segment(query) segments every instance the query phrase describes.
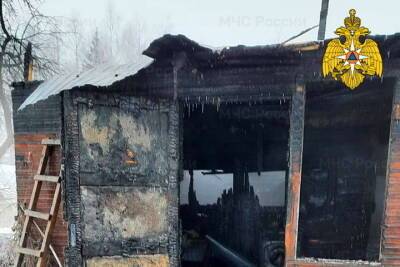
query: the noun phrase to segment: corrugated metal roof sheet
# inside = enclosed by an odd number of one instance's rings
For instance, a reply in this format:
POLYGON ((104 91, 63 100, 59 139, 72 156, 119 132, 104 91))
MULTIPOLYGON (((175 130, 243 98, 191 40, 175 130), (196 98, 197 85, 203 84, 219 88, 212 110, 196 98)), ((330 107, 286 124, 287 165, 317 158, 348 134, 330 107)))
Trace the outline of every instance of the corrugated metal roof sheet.
POLYGON ((41 100, 47 99, 50 95, 55 95, 65 90, 69 90, 76 87, 80 87, 85 85, 102 86, 109 86, 118 81, 122 80, 127 77, 136 74, 141 69, 145 67, 151 63, 151 59, 142 61, 142 63, 134 63, 119 65, 104 64, 82 72, 83 73, 75 74, 61 75, 40 84, 36 90, 22 103, 18 110, 23 110, 26 106, 34 104, 41 100))

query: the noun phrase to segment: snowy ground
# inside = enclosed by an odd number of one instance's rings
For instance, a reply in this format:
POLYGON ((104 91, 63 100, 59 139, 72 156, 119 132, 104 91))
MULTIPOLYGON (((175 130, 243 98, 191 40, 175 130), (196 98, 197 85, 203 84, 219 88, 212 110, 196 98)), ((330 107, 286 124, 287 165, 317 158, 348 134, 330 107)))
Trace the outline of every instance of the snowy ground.
POLYGON ((12 239, 12 235, 10 234, 0 234, 0 267, 6 267, 13 266, 13 258, 15 257, 14 248, 12 239))
POLYGON ((0 252, 3 251, 4 251, 4 247, 9 245, 10 241, 12 238, 12 234, 0 234, 0 252))
MULTIPOLYGON (((6 267, 13 266, 12 262, 14 256, 13 241, 12 243, 13 235, 12 228, 14 224, 17 211, 16 182, 15 169, 15 165, 14 145, 11 145, 11 149, 0 158, 0 267, 6 267)), ((4 138, 1 127, 0 128, 0 141, 4 138)), ((0 124, 2 123, 0 119, 0 124)))
POLYGON ((0 162, 0 236, 3 234, 11 234, 11 229, 14 223, 14 218, 17 212, 16 199, 16 187, 15 170, 15 166, 10 164, 0 162))

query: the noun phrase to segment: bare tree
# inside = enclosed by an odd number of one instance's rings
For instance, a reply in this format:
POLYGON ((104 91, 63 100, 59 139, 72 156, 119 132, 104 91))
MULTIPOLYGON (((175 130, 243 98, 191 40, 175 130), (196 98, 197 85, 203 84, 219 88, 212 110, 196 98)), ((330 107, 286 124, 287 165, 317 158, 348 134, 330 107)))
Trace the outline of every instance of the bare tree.
POLYGON ((81 27, 82 23, 79 17, 75 16, 71 18, 71 24, 70 24, 72 35, 72 46, 74 57, 74 68, 75 70, 79 70, 81 68, 80 63, 80 53, 82 41, 83 36, 81 27))
POLYGON ((96 29, 92 38, 91 43, 89 46, 89 50, 87 52, 85 56, 84 63, 84 68, 87 69, 92 68, 100 64, 107 62, 109 59, 106 55, 106 49, 102 40, 99 35, 99 32, 97 28, 96 29))
POLYGON ((107 45, 108 43, 109 57, 111 61, 113 59, 115 55, 115 51, 119 44, 119 25, 120 17, 115 8, 114 3, 115 2, 109 1, 108 2, 106 10, 105 25, 107 29, 107 31, 105 35, 108 40, 107 45))
POLYGON ((131 20, 125 24, 121 33, 121 41, 119 45, 119 56, 121 61, 136 62, 140 62, 143 58, 142 53, 144 49, 145 51, 146 46, 149 41, 145 38, 146 26, 145 24, 137 20, 131 20))
POLYGON ((9 84, 14 80, 22 80, 23 74, 24 54, 29 42, 32 43, 34 66, 35 73, 40 77, 46 77, 57 71, 58 59, 59 33, 61 33, 55 18, 46 16, 40 13, 35 7, 41 0, 0 0, 0 24, 1 28, 0 33, 0 107, 2 111, 4 120, 3 129, 5 136, 4 140, 0 140, 0 158, 4 155, 11 145, 13 140, 12 127, 12 113, 9 84))

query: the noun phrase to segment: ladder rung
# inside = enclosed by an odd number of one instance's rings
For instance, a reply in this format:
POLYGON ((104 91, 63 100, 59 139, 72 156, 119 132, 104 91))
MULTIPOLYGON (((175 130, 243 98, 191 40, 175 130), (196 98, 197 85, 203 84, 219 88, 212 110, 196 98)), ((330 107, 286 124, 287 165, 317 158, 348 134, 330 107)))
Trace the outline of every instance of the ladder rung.
POLYGON ((28 216, 44 220, 50 220, 51 216, 50 214, 46 213, 45 213, 34 211, 27 209, 25 211, 25 215, 28 216))
POLYGON ((43 139, 42 142, 43 145, 49 145, 56 146, 61 144, 60 141, 60 139, 43 139))
POLYGON ((40 181, 50 182, 57 183, 59 182, 60 178, 59 176, 55 176, 41 175, 35 175, 34 178, 35 180, 40 181))
POLYGON ((17 252, 22 254, 29 255, 37 257, 41 257, 42 256, 42 252, 39 250, 37 250, 26 248, 17 247, 16 250, 17 252))

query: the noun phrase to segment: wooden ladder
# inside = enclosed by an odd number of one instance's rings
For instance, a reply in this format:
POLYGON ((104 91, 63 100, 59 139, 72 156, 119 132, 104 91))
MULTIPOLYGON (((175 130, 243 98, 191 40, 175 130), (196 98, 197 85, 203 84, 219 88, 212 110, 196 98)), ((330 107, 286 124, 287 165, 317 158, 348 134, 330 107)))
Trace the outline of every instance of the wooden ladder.
POLYGON ((45 171, 47 167, 49 159, 49 155, 52 147, 60 146, 60 140, 52 139, 46 139, 42 140, 43 147, 41 157, 38 168, 37 173, 34 177, 34 184, 28 208, 24 210, 25 218, 21 236, 16 249, 17 255, 15 262, 15 267, 20 267, 23 261, 24 255, 30 255, 38 258, 37 267, 46 267, 49 253, 49 246, 59 265, 61 264, 58 258, 50 244, 50 240, 51 234, 55 226, 56 222, 61 199, 61 186, 60 179, 63 167, 61 165, 59 176, 53 176, 45 175, 45 171), (35 211, 36 206, 39 198, 42 185, 43 182, 47 182, 56 183, 52 204, 49 213, 46 213, 35 211), (43 238, 40 250, 36 250, 26 247, 27 235, 32 223, 37 227, 40 233, 43 238), (47 221, 46 230, 42 232, 34 220, 34 218, 47 221))

